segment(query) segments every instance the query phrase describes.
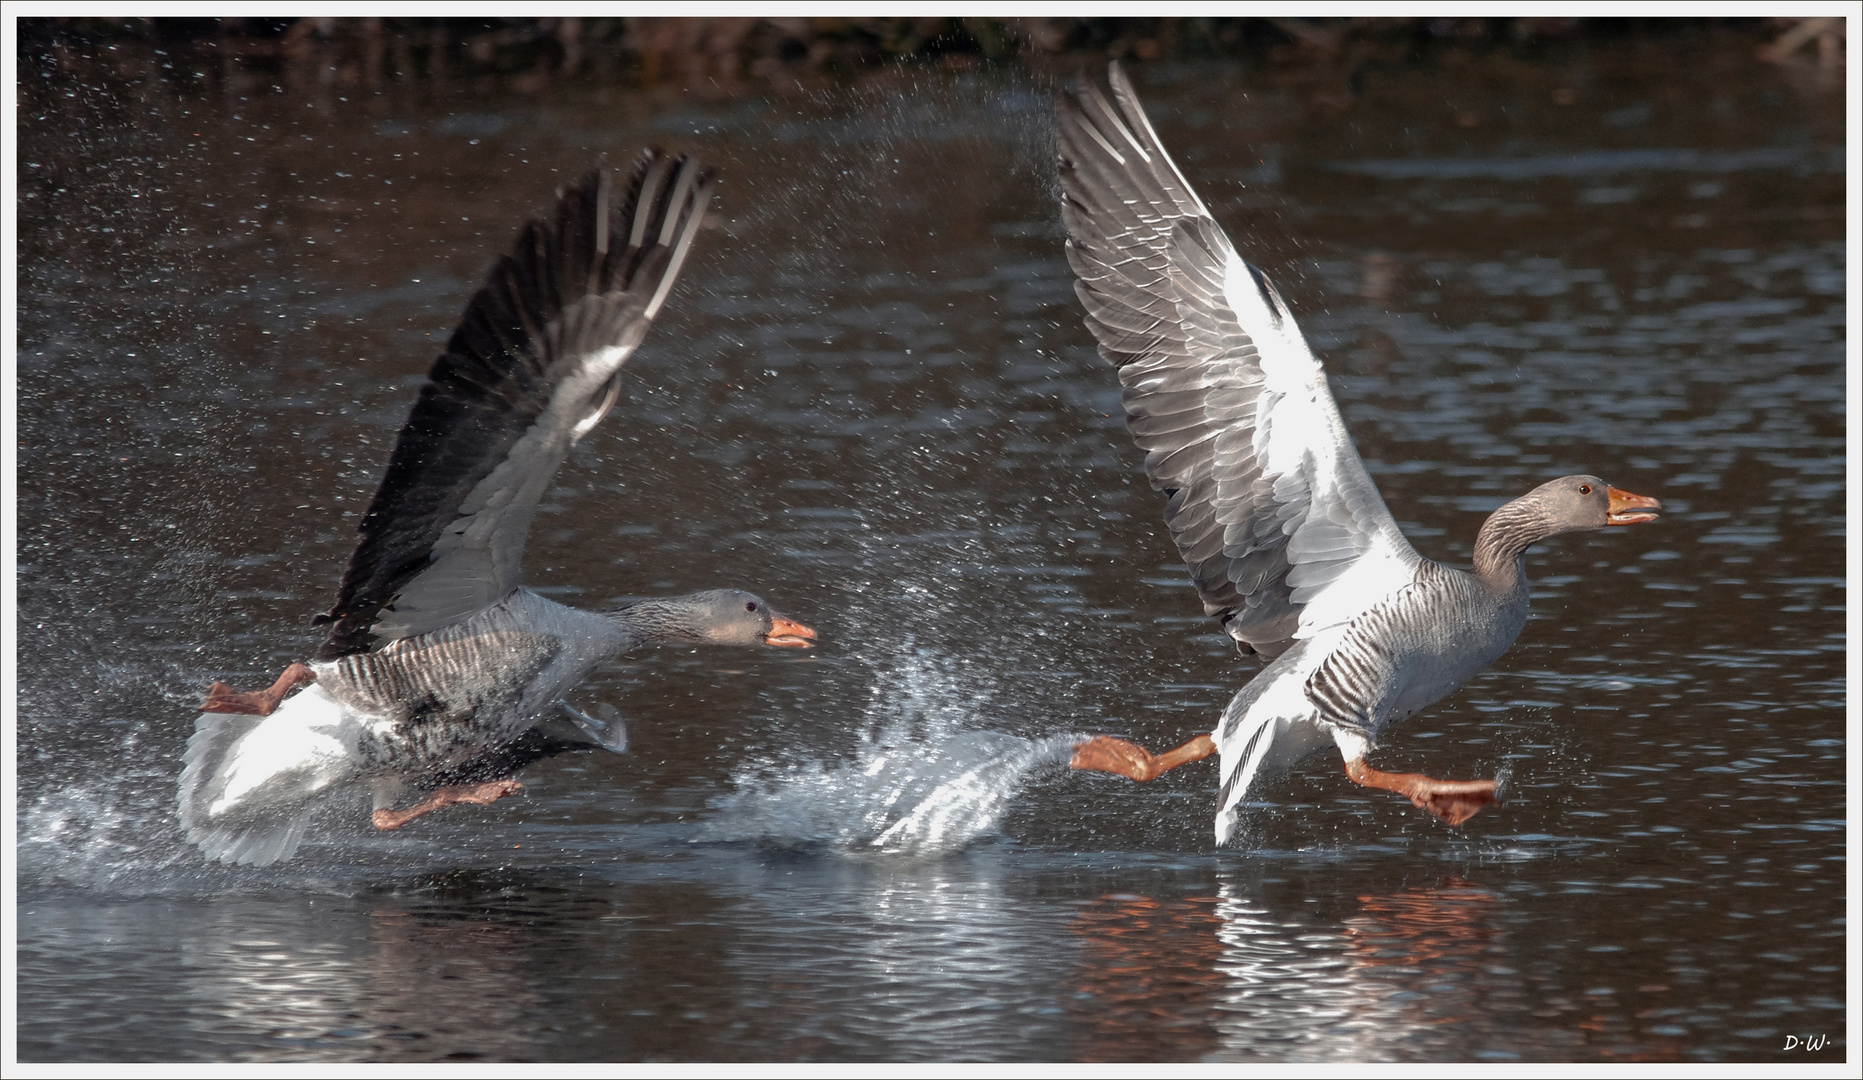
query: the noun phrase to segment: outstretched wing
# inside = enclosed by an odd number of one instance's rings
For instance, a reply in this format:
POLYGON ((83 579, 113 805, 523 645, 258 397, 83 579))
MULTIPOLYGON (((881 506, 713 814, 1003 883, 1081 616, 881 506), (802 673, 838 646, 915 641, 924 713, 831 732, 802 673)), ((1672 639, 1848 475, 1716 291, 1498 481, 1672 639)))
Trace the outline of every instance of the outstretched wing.
POLYGON ((1117 107, 1089 84, 1059 105, 1061 164, 1068 257, 1102 357, 1119 370, 1130 431, 1143 451, 1151 484, 1168 495, 1166 521, 1209 615, 1217 616, 1242 648, 1273 659, 1295 642, 1352 618, 1413 578, 1419 557, 1399 532, 1353 447, 1321 368, 1278 293, 1260 271, 1244 262, 1160 144, 1121 68, 1114 63, 1109 76, 1117 107))
POLYGON ((319 620, 335 623, 317 659, 328 660, 449 625, 499 601, 517 587, 525 541, 540 498, 573 444, 599 421, 618 397, 620 367, 640 342, 676 278, 705 212, 714 174, 694 160, 648 150, 619 191, 605 167, 560 194, 552 217, 527 223, 510 254, 501 258, 471 303, 417 399, 369 510, 334 608, 319 620))

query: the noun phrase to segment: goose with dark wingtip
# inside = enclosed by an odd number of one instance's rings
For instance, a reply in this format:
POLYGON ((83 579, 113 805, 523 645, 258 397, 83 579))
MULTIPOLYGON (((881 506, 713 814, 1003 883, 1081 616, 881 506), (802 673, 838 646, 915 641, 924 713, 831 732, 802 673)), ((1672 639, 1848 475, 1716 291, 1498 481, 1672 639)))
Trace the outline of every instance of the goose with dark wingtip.
POLYGON ((1060 157, 1068 256, 1100 355, 1118 369, 1130 431, 1143 451, 1151 486, 1167 494, 1166 522, 1204 604, 1242 651, 1268 663, 1230 702, 1213 731, 1157 756, 1123 740, 1102 735, 1077 745, 1071 765, 1144 780, 1214 753, 1221 756, 1215 841, 1227 843, 1250 785, 1331 744, 1339 749, 1351 781, 1398 793, 1453 826, 1496 799, 1495 781, 1447 781, 1374 769, 1365 760, 1385 730, 1459 687, 1502 655, 1525 626, 1529 596, 1522 558, 1530 545, 1561 534, 1651 521, 1660 504, 1585 474, 1556 478, 1495 510, 1477 534, 1472 570, 1448 567, 1419 556, 1401 534, 1356 453, 1318 362, 1272 283, 1242 259, 1161 145, 1122 69, 1110 71, 1111 102, 1091 84, 1059 105, 1060 157))
POLYGON ((375 827, 394 830, 433 810, 459 803, 489 803, 522 787, 510 775, 531 760, 572 749, 626 749, 626 727, 572 710, 561 697, 604 661, 654 642, 808 648, 816 634, 748 592, 725 588, 594 613, 556 604, 520 586, 520 564, 538 501, 569 451, 617 403, 622 367, 665 302, 704 218, 714 174, 694 160, 649 150, 619 185, 604 167, 561 194, 551 217, 530 222, 472 301, 414 405, 371 506, 327 624, 329 636, 310 664, 294 664, 266 691, 241 693, 215 682, 184 756, 179 812, 189 840, 219 862, 264 865, 291 857, 299 845, 314 798, 331 788, 359 783, 373 791, 375 827))

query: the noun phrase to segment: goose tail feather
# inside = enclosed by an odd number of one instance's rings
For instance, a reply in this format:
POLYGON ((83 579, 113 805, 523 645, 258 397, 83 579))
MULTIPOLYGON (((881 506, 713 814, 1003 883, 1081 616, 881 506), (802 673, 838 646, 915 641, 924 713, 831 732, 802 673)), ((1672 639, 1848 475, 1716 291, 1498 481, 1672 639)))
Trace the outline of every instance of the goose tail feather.
POLYGON ((178 795, 178 817, 189 842, 199 846, 208 859, 234 865, 266 866, 292 857, 302 839, 315 797, 333 784, 352 777, 356 766, 352 747, 346 747, 332 725, 317 722, 336 719, 337 708, 319 687, 294 697, 270 716, 202 712, 184 753, 178 795))
POLYGON ((291 857, 300 843, 309 814, 309 805, 282 807, 228 821, 215 821, 210 807, 226 791, 235 766, 233 749, 266 718, 253 715, 202 713, 186 748, 180 786, 179 814, 188 841, 200 847, 207 859, 234 865, 265 866, 291 857))
POLYGON ((1218 847, 1228 843, 1235 833, 1245 796, 1258 780, 1280 774, 1308 756, 1332 743, 1332 737, 1303 700, 1298 708, 1279 708, 1257 684, 1266 680, 1259 678, 1237 694, 1225 711, 1216 731, 1222 780, 1213 830, 1218 847))

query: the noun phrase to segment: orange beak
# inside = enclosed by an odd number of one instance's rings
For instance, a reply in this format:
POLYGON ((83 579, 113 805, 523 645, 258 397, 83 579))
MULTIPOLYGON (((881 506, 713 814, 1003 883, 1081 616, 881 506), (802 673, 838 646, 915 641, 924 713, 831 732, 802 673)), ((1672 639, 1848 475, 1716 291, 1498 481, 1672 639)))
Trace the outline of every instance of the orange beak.
POLYGON ((1633 494, 1611 486, 1607 490, 1609 498, 1607 525, 1616 526, 1636 524, 1655 520, 1661 504, 1655 498, 1633 494))
POLYGON ((764 637, 764 643, 771 646, 793 648, 811 648, 813 639, 818 635, 811 628, 782 616, 772 615, 772 625, 770 630, 764 637))

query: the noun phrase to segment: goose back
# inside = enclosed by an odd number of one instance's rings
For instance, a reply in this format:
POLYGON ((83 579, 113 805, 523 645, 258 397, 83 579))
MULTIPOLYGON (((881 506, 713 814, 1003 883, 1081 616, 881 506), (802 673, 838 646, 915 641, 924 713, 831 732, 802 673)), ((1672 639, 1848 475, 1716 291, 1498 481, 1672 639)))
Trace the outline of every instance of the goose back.
POLYGON ((517 589, 505 600, 461 622, 414 638, 400 639, 372 652, 350 654, 315 665, 319 685, 343 707, 366 721, 356 752, 366 773, 423 772, 455 765, 517 737, 540 715, 604 661, 641 643, 645 636, 624 621, 554 603, 526 589, 517 589))

